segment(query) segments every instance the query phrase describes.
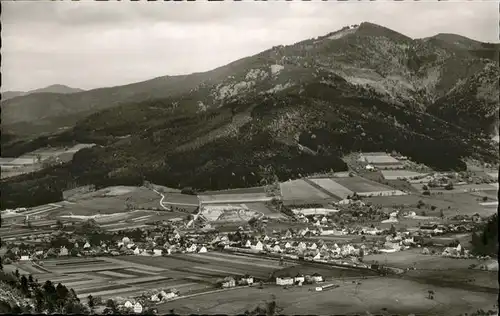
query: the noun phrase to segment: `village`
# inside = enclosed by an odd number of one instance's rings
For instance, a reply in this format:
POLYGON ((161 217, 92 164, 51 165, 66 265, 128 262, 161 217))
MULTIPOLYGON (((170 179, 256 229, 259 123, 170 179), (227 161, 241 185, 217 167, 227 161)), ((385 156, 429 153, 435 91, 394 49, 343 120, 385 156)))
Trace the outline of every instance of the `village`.
POLYGON ((354 277, 365 278, 415 274, 418 269, 428 269, 425 263, 452 260, 473 274, 483 270, 498 274, 498 262, 487 255, 472 254, 471 236, 481 228, 496 211, 498 181, 486 173, 434 173, 417 168, 404 158, 380 154, 364 154, 365 159, 353 159, 352 171, 344 174, 322 175, 276 184, 265 187, 200 193, 196 195, 148 184, 140 188, 120 187, 97 190, 93 188, 78 188, 66 194, 63 202, 29 209, 7 210, 2 214, 4 223, 0 230, 4 271, 31 276, 39 280, 54 279, 74 289, 81 299, 92 298, 97 307, 106 308, 107 300, 113 299, 120 308, 142 314, 144 308, 167 311, 172 302, 237 288, 270 288, 307 287, 314 292, 331 291, 343 286, 335 282, 354 277), (451 195, 460 205, 445 198, 451 195), (377 181, 377 175, 385 178, 377 181))

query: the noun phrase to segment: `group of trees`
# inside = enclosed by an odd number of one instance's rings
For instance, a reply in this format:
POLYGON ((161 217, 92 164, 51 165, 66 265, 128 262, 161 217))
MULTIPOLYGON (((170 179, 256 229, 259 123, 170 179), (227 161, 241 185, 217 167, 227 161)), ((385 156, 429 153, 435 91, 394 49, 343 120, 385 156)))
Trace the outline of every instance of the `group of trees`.
POLYGON ((472 252, 477 255, 488 255, 494 257, 498 256, 498 214, 494 214, 488 221, 483 228, 482 231, 475 232, 472 234, 472 238, 471 242, 472 246, 472 252))
POLYGON ((34 309, 28 304, 21 306, 18 305, 12 306, 9 312, 14 314, 27 313, 48 313, 71 314, 88 314, 89 311, 86 306, 81 303, 73 289, 69 289, 60 283, 56 286, 48 279, 43 285, 38 283, 38 281, 33 279, 32 275, 27 276, 21 275, 17 270, 11 274, 0 271, 1 277, 1 282, 11 286, 14 290, 18 290, 22 296, 28 299, 32 299, 34 303, 34 309))

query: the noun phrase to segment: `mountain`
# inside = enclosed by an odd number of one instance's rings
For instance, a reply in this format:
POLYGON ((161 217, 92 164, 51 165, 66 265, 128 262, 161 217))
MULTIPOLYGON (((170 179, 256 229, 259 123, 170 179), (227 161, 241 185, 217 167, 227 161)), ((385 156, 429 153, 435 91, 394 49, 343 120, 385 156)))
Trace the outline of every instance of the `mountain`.
MULTIPOLYGON (((35 94, 8 100, 2 103, 2 120, 4 128, 16 133, 35 135, 44 132, 55 132, 61 128, 74 125, 78 120, 98 111, 129 103, 181 96, 204 87, 210 87, 229 82, 231 76, 239 78, 249 70, 272 64, 286 67, 286 75, 278 76, 283 79, 288 75, 293 76, 287 79, 292 84, 294 74, 300 75, 308 69, 326 69, 357 85, 368 86, 392 99, 422 108, 443 96, 462 78, 467 78, 484 67, 487 62, 495 62, 484 57, 490 55, 493 59, 498 50, 498 44, 482 43, 452 34, 440 34, 430 38, 415 40, 384 27, 369 23, 363 23, 360 25, 347 27, 318 38, 308 40, 289 46, 278 46, 257 55, 245 58, 208 72, 179 76, 165 76, 142 82, 121 86, 97 89, 73 94, 35 94)), ((243 91, 241 86, 236 89, 243 91)))
POLYGON ((68 94, 86 91, 81 89, 68 87, 68 86, 57 84, 54 85, 51 85, 47 87, 33 90, 27 92, 19 91, 10 91, 2 92, 2 101, 4 101, 17 97, 31 95, 31 94, 46 93, 68 94))
MULTIPOLYGON (((465 170, 463 158, 470 157, 493 163, 498 163, 498 151, 488 135, 440 110, 449 108, 462 95, 487 100, 475 104, 484 109, 483 113, 491 113, 495 106, 488 101, 497 89, 491 81, 498 63, 493 60, 481 57, 463 45, 453 45, 439 38, 413 39, 381 26, 363 22, 326 35, 287 46, 278 46, 211 71, 186 76, 164 77, 127 86, 88 91, 68 96, 57 104, 48 99, 46 105, 72 114, 81 106, 87 116, 78 120, 73 128, 29 142, 20 141, 2 145, 2 152, 15 155, 49 144, 56 145, 74 142, 97 143, 96 147, 79 151, 69 164, 2 181, 2 207, 13 207, 18 203, 37 203, 59 199, 62 190, 70 183, 86 184, 91 183, 101 186, 121 184, 136 185, 148 180, 158 184, 180 188, 189 186, 202 191, 260 185, 265 178, 264 174, 270 170, 282 181, 321 171, 347 169, 341 157, 355 151, 397 151, 413 160, 440 170, 465 170), (467 90, 477 86, 477 94, 469 96, 467 90), (80 100, 85 98, 95 101, 85 106, 80 100)), ((464 111, 476 111, 470 104, 464 104, 464 111)), ((470 112, 463 119, 468 122, 475 119, 470 112)))

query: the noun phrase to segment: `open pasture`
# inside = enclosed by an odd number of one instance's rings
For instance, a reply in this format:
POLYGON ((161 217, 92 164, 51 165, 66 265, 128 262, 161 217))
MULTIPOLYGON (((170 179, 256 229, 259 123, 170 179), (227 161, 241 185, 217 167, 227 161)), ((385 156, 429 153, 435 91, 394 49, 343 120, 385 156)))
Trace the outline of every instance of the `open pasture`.
POLYGON ((310 185, 306 181, 299 179, 280 183, 280 187, 283 200, 294 201, 322 200, 330 199, 331 197, 310 185))
POLYGON ((487 309, 492 308, 496 301, 496 295, 488 293, 477 293, 459 289, 439 287, 432 287, 436 293, 434 301, 426 298, 429 287, 425 284, 402 279, 382 278, 359 279, 360 285, 354 284, 352 280, 329 282, 340 286, 336 289, 320 292, 311 291, 315 285, 290 288, 286 290, 279 286, 267 286, 263 289, 253 287, 200 295, 192 299, 188 298, 168 302, 159 306, 159 313, 166 313, 172 309, 179 314, 243 314, 246 310, 251 310, 274 297, 281 314, 314 314, 321 315, 333 311, 337 314, 362 314, 371 313, 391 315, 395 314, 406 315, 413 313, 419 315, 452 315, 475 311, 480 308, 487 309))

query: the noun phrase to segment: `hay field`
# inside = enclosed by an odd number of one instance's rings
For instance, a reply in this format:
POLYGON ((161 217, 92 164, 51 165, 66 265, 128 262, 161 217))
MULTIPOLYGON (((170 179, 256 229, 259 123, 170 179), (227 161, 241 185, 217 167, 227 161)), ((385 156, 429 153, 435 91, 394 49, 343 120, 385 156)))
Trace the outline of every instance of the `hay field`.
POLYGON ((373 193, 377 192, 394 191, 394 189, 385 185, 363 178, 356 176, 355 177, 343 178, 335 179, 335 182, 348 189, 359 194, 368 192, 373 193))
POLYGON ((320 191, 313 187, 303 180, 293 180, 289 181, 280 183, 280 187, 283 199, 284 200, 319 200, 331 198, 328 195, 320 191))
POLYGON ((342 199, 344 199, 348 197, 346 196, 351 196, 354 192, 345 187, 341 185, 337 182, 331 179, 327 178, 319 178, 315 179, 310 179, 310 180, 324 189, 329 192, 342 199))
POLYGON ((426 176, 425 175, 427 174, 422 173, 404 170, 381 170, 382 176, 383 174, 384 179, 389 180, 396 180, 400 178, 405 179, 410 179, 414 177, 426 176))

